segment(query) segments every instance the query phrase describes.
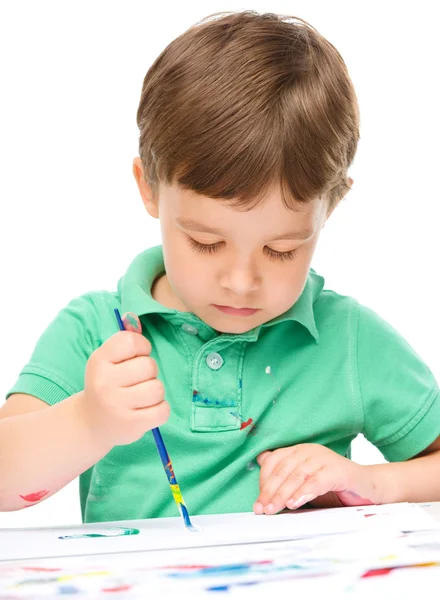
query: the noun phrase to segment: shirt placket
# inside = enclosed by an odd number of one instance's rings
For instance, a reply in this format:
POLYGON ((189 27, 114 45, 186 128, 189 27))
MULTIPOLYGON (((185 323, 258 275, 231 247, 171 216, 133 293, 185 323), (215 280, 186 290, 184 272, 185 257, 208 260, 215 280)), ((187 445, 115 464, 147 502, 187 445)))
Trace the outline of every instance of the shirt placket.
POLYGON ((241 383, 245 342, 219 337, 204 344, 197 353, 194 361, 192 377, 192 394, 191 429, 196 432, 230 431, 240 429, 241 424, 242 400, 242 388, 241 383))

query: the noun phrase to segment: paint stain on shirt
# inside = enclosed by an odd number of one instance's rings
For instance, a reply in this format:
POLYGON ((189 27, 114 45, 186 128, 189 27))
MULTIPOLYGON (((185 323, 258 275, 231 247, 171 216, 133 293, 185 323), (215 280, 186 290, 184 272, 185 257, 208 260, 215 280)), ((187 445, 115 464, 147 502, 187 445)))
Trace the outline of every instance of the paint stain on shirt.
POLYGON ((246 428, 252 424, 254 419, 250 418, 246 421, 241 423, 240 430, 242 430, 246 428))
POLYGON ((235 407, 236 405, 235 400, 228 400, 203 397, 198 391, 194 390, 193 393, 193 402, 199 404, 207 406, 220 407, 235 407))

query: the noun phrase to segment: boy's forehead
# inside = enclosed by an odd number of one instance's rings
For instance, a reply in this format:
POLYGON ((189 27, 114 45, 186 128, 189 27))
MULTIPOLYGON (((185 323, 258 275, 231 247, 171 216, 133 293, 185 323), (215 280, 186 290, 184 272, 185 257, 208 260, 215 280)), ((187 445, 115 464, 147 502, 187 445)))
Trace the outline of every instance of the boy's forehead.
POLYGON ((202 231, 222 232, 236 230, 242 232, 243 228, 256 230, 272 238, 285 238, 306 239, 312 236, 322 222, 326 211, 325 202, 320 198, 299 205, 297 210, 288 209, 283 203, 280 189, 273 188, 258 205, 247 209, 231 206, 231 201, 212 198, 198 194, 192 190, 187 190, 178 185, 166 186, 162 197, 167 211, 178 226, 188 229, 202 231), (295 231, 295 236, 283 233, 295 231))
POLYGON ((234 199, 213 198, 199 193, 191 189, 186 189, 175 182, 165 186, 160 185, 161 190, 160 195, 164 198, 169 198, 182 205, 191 206, 191 204, 200 206, 203 203, 215 204, 240 212, 248 212, 254 209, 261 209, 265 206, 278 207, 288 213, 294 213, 307 214, 315 211, 315 208, 322 205, 324 201, 321 197, 315 199, 308 202, 303 203, 292 201, 292 207, 286 207, 283 201, 281 185, 277 184, 272 185, 259 202, 254 202, 250 201, 248 205, 241 205, 234 199))

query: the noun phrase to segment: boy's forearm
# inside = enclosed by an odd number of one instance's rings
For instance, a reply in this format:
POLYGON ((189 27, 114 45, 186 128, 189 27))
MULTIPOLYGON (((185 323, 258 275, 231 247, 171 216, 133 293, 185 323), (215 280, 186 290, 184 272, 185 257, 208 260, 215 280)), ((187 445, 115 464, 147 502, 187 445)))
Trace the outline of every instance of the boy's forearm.
POLYGON ((382 504, 400 502, 419 502, 440 501, 440 451, 436 451, 429 454, 403 462, 399 462, 368 466, 373 472, 377 494, 376 502, 382 504))
POLYGON ((33 504, 52 495, 98 461, 110 450, 88 427, 79 410, 79 394, 77 394, 52 407, 23 415, 4 418, 0 422, 0 511, 17 510, 33 504))

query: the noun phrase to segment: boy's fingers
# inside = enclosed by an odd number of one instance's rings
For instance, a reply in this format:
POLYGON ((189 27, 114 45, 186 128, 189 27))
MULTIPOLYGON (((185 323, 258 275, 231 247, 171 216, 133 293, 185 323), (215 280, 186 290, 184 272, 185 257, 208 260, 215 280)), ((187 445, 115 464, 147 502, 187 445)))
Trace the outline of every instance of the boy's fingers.
POLYGON ((146 356, 139 356, 127 361, 125 361, 116 365, 112 371, 115 384, 121 387, 127 388, 149 380, 154 379, 158 376, 158 369, 156 361, 150 357, 146 356))
POLYGON ((313 477, 322 469, 322 461, 311 458, 303 462, 290 472, 285 480, 276 491, 268 500, 265 506, 265 512, 269 514, 275 514, 286 507, 291 508, 287 503, 304 484, 308 480, 313 477))
MULTIPOLYGON (((266 507, 271 501, 279 489, 289 477, 295 478, 299 464, 298 458, 290 456, 277 461, 275 465, 273 465, 272 457, 268 457, 265 461, 261 470, 260 485, 260 493, 256 503, 266 507), (264 472, 266 465, 268 471, 264 472)), ((303 480, 298 482, 298 487, 302 484, 303 480)))
POLYGON ((137 333, 142 333, 142 326, 139 317, 135 314, 130 312, 126 312, 121 318, 124 325, 126 331, 131 331, 137 333))
POLYGON ((256 459, 258 464, 260 467, 262 466, 265 459, 269 457, 272 453, 272 451, 268 450, 265 451, 258 455, 256 459))
POLYGON ((160 404, 165 401, 165 396, 163 383, 157 379, 152 379, 126 389, 127 398, 130 408, 140 410, 147 409, 160 404))
POLYGON ((318 496, 321 496, 332 490, 335 482, 332 477, 332 470, 324 466, 307 480, 292 496, 287 502, 286 506, 291 509, 299 508, 306 503, 311 501, 318 496))
POLYGON ((116 364, 120 363, 138 356, 148 356, 151 351, 151 344, 145 337, 131 331, 119 331, 112 336, 105 344, 96 351, 100 356, 109 362, 116 364))

